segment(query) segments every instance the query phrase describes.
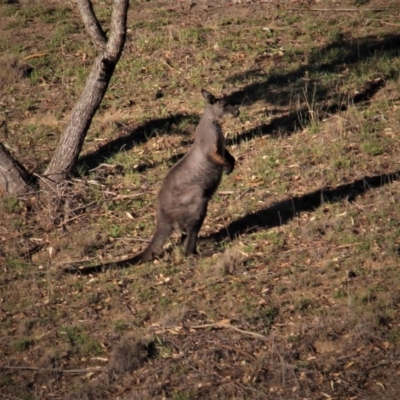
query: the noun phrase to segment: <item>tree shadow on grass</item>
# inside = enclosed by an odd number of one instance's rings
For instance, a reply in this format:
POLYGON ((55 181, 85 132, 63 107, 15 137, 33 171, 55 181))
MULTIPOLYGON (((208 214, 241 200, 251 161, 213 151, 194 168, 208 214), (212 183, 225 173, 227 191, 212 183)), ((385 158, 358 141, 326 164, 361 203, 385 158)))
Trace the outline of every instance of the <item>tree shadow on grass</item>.
POLYGON ((226 239, 233 239, 238 236, 263 229, 267 229, 286 224, 296 217, 302 212, 310 212, 314 211, 325 203, 331 203, 338 202, 346 198, 350 202, 372 189, 384 186, 400 179, 400 171, 396 172, 372 176, 366 176, 351 183, 340 185, 334 188, 325 187, 299 197, 291 197, 281 201, 269 207, 244 216, 232 222, 226 227, 204 238, 205 239, 220 242, 226 239))
MULTIPOLYGON (((334 89, 336 82, 325 84, 317 77, 327 73, 335 73, 338 77, 358 63, 378 56, 392 58, 400 55, 400 35, 387 35, 380 38, 369 36, 353 41, 338 40, 322 48, 314 50, 308 57, 308 62, 295 70, 283 72, 281 67, 277 67, 266 73, 260 68, 233 75, 229 78, 229 82, 239 82, 245 79, 254 78, 259 80, 265 77, 264 81, 249 84, 242 89, 232 93, 226 97, 231 102, 236 105, 247 106, 260 101, 264 101, 270 104, 289 107, 288 112, 256 127, 238 134, 234 139, 227 140, 228 145, 245 141, 253 137, 268 135, 272 137, 277 137, 290 135, 310 124, 316 118, 320 119, 338 112, 346 110, 349 103, 360 103, 368 101, 385 85, 386 79, 393 79, 399 75, 399 71, 390 69, 378 79, 366 83, 357 93, 345 99, 338 99, 334 89), (291 105, 294 100, 294 96, 300 96, 306 89, 312 91, 312 106, 316 105, 318 113, 317 118, 308 104, 304 104, 294 109, 291 105), (307 78, 308 74, 312 79, 307 78)), ((198 115, 187 115, 179 113, 168 117, 152 120, 130 131, 126 134, 101 146, 95 151, 79 158, 79 165, 85 165, 89 170, 95 168, 105 160, 123 149, 128 150, 147 141, 149 137, 161 134, 169 134, 180 122, 198 123, 198 115)), ((170 158, 169 162, 176 162, 182 155, 177 155, 170 158)), ((141 171, 150 167, 144 165, 141 171)), ((261 55, 257 60, 263 60, 261 55)))
MULTIPOLYGON (((347 110, 347 105, 343 103, 334 103, 330 104, 322 104, 319 108, 316 113, 312 112, 307 106, 303 106, 298 109, 277 117, 273 119, 269 122, 238 134, 235 138, 226 140, 228 145, 245 141, 253 138, 267 135, 274 137, 290 136, 299 129, 304 128, 312 123, 337 113, 347 110)), ((356 104, 368 101, 386 84, 385 80, 381 79, 367 83, 364 90, 353 96, 352 103, 356 104)))
MULTIPOLYGON (((168 117, 151 120, 136 128, 128 130, 127 134, 121 136, 102 145, 96 150, 79 158, 79 165, 85 165, 88 170, 95 168, 109 158, 122 150, 127 151, 138 145, 144 143, 154 136, 159 135, 165 135, 170 134, 175 131, 183 132, 176 127, 183 122, 190 123, 198 119, 197 115, 177 113, 168 117)), ((142 170, 148 168, 145 165, 142 170)))
MULTIPOLYGON (((357 93, 350 93, 346 96, 338 94, 336 87, 360 64, 376 57, 391 59, 400 55, 400 35, 391 34, 380 38, 369 36, 352 41, 339 40, 319 49, 313 50, 310 55, 300 54, 293 56, 302 59, 307 58, 307 62, 296 69, 282 72, 285 68, 280 65, 267 72, 257 68, 240 74, 236 74, 229 78, 229 82, 239 82, 250 79, 258 80, 246 86, 242 89, 228 95, 227 99, 235 105, 248 106, 260 101, 276 106, 289 108, 288 111, 266 123, 239 134, 235 139, 227 143, 240 142, 256 136, 270 135, 274 137, 293 134, 299 129, 330 115, 346 110, 349 104, 356 104, 370 101, 377 92, 385 85, 387 80, 398 78, 399 72, 395 66, 388 67, 382 72, 377 71, 377 78, 364 83, 357 93), (328 73, 336 74, 334 79, 324 79, 328 73)), ((262 62, 262 55, 255 62, 262 62)))
MULTIPOLYGON (((332 99, 335 94, 332 90, 332 84, 325 84, 322 79, 326 73, 333 73, 338 76, 345 74, 359 63, 366 61, 374 57, 387 58, 400 57, 400 35, 387 34, 381 38, 369 36, 348 41, 342 39, 331 43, 319 49, 315 49, 307 57, 307 62, 295 70, 282 72, 282 65, 277 66, 267 73, 260 68, 233 75, 229 78, 229 82, 238 82, 252 78, 261 79, 265 77, 265 81, 252 83, 226 97, 235 104, 250 105, 262 100, 271 104, 280 105, 288 104, 294 92, 302 92, 305 86, 311 81, 317 81, 318 85, 314 94, 316 101, 326 101, 332 99)), ((394 67, 385 71, 385 78, 393 79, 399 75, 399 71, 394 67)), ((305 58, 305 54, 297 54, 292 57, 300 59, 305 58)))
MULTIPOLYGON (((299 109, 277 117, 273 119, 269 122, 258 126, 249 130, 241 132, 234 137, 226 140, 227 145, 237 144, 255 137, 267 135, 274 137, 289 136, 297 131, 299 128, 307 126, 315 116, 310 114, 310 110, 304 106, 299 109)), ((386 84, 382 78, 368 83, 363 91, 360 92, 354 97, 353 102, 355 104, 369 100, 386 84)), ((341 111, 345 111, 348 107, 344 104, 333 104, 322 106, 319 111, 318 118, 323 118, 341 111)), ((172 165, 185 155, 185 153, 178 153, 166 160, 167 164, 172 165)), ((193 142, 192 135, 189 139, 180 144, 190 146, 193 142)), ((192 115, 187 117, 193 121, 197 116, 192 115)), ((145 165, 140 171, 147 169, 145 165)))
MULTIPOLYGON (((314 77, 314 85, 312 92, 312 105, 316 105, 319 119, 347 109, 348 104, 356 104, 370 101, 373 97, 386 83, 386 79, 396 79, 400 72, 392 68, 379 74, 379 78, 365 83, 362 89, 355 94, 339 101, 334 89, 338 82, 325 83, 317 77, 328 72, 337 74, 340 81, 340 75, 353 68, 359 63, 377 56, 391 58, 400 56, 400 35, 387 35, 382 38, 370 36, 348 42, 341 40, 311 52, 308 63, 295 70, 282 73, 280 69, 275 68, 267 74, 259 69, 230 77, 232 82, 253 77, 259 80, 265 77, 265 81, 252 83, 226 97, 233 103, 246 106, 261 101, 280 106, 289 106, 293 101, 294 93, 300 94, 310 89, 312 80, 307 77, 314 77)), ((365 177, 348 184, 344 184, 334 188, 324 187, 308 194, 283 200, 267 208, 244 216, 232 222, 226 227, 204 238, 218 242, 257 230, 270 228, 285 224, 302 212, 315 210, 325 202, 336 202, 346 198, 350 201, 372 189, 400 180, 400 171, 392 173, 365 177)), ((256 136, 270 135, 272 138, 294 134, 300 127, 304 128, 315 120, 314 110, 303 101, 303 105, 294 110, 290 110, 266 123, 241 133, 234 139, 228 140, 228 144, 241 142, 256 136)))

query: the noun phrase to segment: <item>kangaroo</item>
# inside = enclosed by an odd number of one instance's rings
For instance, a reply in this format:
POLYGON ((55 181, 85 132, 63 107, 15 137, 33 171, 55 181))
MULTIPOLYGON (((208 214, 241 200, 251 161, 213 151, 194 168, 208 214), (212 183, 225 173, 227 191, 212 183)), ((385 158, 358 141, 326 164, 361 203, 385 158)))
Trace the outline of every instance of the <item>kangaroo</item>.
POLYGON ((155 232, 148 247, 143 251, 130 258, 93 267, 88 267, 79 271, 90 273, 108 266, 132 265, 149 261, 162 252, 163 245, 174 228, 182 232, 181 244, 185 244, 185 255, 188 256, 197 254, 196 245, 199 231, 206 216, 208 204, 219 185, 225 168, 228 175, 233 171, 235 164, 235 159, 225 147, 225 140, 219 120, 229 114, 235 117, 239 116, 239 110, 223 98, 217 98, 206 90, 202 88, 201 92, 206 102, 204 113, 195 131, 194 142, 189 151, 170 169, 165 178, 159 193, 155 232))
POLYGON ((205 111, 195 131, 194 142, 188 153, 171 168, 166 177, 161 188, 158 199, 157 219, 155 232, 149 245, 143 252, 135 256, 135 260, 148 261, 161 252, 165 241, 174 228, 182 232, 181 244, 186 241, 185 250, 185 256, 197 254, 196 246, 198 234, 206 215, 208 204, 220 183, 225 166, 227 175, 233 171, 235 164, 235 159, 225 147, 225 140, 219 120, 229 114, 235 117, 239 116, 239 110, 223 98, 217 98, 203 88, 201 92, 206 102, 205 111))

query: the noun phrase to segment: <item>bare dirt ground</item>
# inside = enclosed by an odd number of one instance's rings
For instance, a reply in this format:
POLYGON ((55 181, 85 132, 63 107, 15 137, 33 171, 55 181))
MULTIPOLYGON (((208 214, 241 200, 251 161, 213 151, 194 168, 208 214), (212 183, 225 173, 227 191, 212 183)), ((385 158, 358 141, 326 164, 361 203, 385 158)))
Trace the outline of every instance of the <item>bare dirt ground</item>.
MULTIPOLYGON (((0 205, 0 399, 398 399, 400 395, 400 161, 400 18, 400 5, 395 1, 218 1, 174 2, 157 0, 130 4, 127 45, 99 112, 94 119, 75 173, 64 187, 23 198, 2 198, 0 205), (223 123, 229 149, 239 162, 233 174, 224 178, 201 231, 200 250, 214 255, 185 260, 174 236, 159 260, 144 265, 87 275, 62 273, 66 265, 88 264, 134 253, 145 246, 154 229, 156 196, 166 172, 188 149, 203 106, 200 88, 227 95, 240 106, 241 116, 223 123)), ((75 5, 65 1, 0 1, 0 139, 27 168, 40 176, 49 160, 91 66, 95 51, 86 35, 75 5)), ((102 24, 107 28, 112 2, 95 1, 95 9, 102 24)))

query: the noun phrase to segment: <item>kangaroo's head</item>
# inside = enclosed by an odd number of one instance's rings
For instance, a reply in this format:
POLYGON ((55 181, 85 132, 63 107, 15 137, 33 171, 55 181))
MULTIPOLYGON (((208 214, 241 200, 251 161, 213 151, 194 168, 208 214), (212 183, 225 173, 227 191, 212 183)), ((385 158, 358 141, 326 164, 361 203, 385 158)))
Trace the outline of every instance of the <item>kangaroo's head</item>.
POLYGON ((203 97, 206 101, 209 108, 213 114, 214 117, 218 119, 226 115, 231 115, 235 117, 239 117, 239 112, 238 108, 229 103, 228 99, 222 98, 217 98, 212 94, 203 88, 201 91, 203 97))

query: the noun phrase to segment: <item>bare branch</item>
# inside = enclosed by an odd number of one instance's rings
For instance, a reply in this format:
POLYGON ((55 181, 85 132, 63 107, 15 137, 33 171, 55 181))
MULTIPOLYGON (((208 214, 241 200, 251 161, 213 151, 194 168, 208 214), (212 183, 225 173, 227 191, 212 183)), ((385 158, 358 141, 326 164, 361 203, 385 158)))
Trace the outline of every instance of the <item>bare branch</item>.
MULTIPOLYGON (((306 11, 317 12, 363 12, 367 11, 376 12, 381 12, 386 11, 389 9, 387 8, 308 8, 306 11)), ((296 11, 305 11, 305 10, 306 9, 298 8, 287 8, 287 10, 296 11)))
MULTIPOLYGON (((252 336, 264 340, 268 340, 267 336, 254 332, 241 329, 236 327, 231 324, 229 320, 222 320, 215 323, 211 323, 209 324, 185 326, 185 328, 189 330, 192 329, 196 329, 219 328, 225 328, 234 330, 245 335, 252 336)), ((157 330, 157 334, 159 332, 172 330, 175 331, 182 329, 184 326, 170 326, 157 330)))
POLYGON ((129 4, 129 0, 115 0, 114 3, 112 17, 111 16, 110 36, 107 45, 107 52, 108 56, 114 60, 118 60, 122 51, 125 42, 126 36, 126 32, 127 12, 129 4))
POLYGON ((105 34, 94 12, 91 0, 77 0, 77 4, 83 21, 86 29, 93 43, 98 49, 99 51, 103 52, 106 47, 107 39, 105 34))
POLYGON ((84 374, 96 372, 101 372, 105 369, 101 367, 97 368, 75 369, 69 369, 71 370, 66 369, 48 368, 43 368, 27 366, 12 366, 0 365, 0 370, 21 370, 42 371, 54 373, 71 374, 84 374))

